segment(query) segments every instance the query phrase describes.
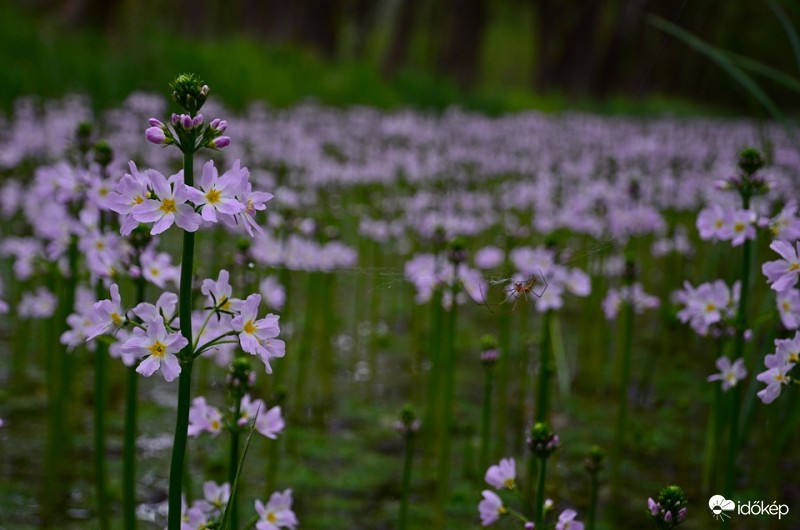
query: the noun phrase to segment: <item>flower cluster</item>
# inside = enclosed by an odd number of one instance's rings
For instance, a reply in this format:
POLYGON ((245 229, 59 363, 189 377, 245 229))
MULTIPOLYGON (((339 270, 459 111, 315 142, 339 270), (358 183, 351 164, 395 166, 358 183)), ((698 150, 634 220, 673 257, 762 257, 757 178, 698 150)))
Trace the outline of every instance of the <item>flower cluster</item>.
POLYGON ((201 285, 201 292, 207 297, 208 305, 203 312, 195 312, 192 319, 194 342, 187 353, 188 342, 179 331, 179 322, 176 312, 178 297, 174 293, 164 292, 155 304, 142 303, 129 310, 123 308, 118 286, 114 283, 110 288, 111 298, 95 302, 87 319, 91 324, 86 326, 86 315, 80 316, 78 324, 86 329, 80 334, 74 330, 76 336, 85 335, 87 341, 103 334, 113 334, 118 340, 112 352, 117 351, 130 366, 141 359, 136 371, 148 377, 160 369, 166 381, 173 381, 181 371, 180 361, 239 344, 244 351, 258 357, 264 363, 267 374, 272 372, 270 360, 285 356, 285 342, 277 338, 280 332, 278 316, 271 314, 259 319, 258 314, 261 295, 251 294, 243 301, 232 297, 232 288, 229 283, 229 273, 223 269, 216 280, 206 278, 201 285))
MULTIPOLYGON (((189 506, 183 505, 181 521, 181 530, 204 530, 217 527, 222 521, 223 515, 230 497, 231 491, 230 485, 226 483, 220 485, 212 481, 208 481, 203 484, 203 499, 196 500, 189 506)), ((255 500, 254 507, 257 515, 255 526, 256 530, 278 530, 282 528, 293 530, 300 524, 292 508, 293 501, 291 488, 281 492, 274 492, 266 504, 259 500, 255 500)))
POLYGON ((150 232, 154 236, 165 231, 174 224, 189 232, 197 231, 202 225, 220 222, 232 228, 242 225, 250 236, 262 231, 253 218, 255 212, 265 209, 265 203, 274 197, 270 193, 253 191, 249 171, 236 160, 231 168, 220 176, 214 162, 210 160, 204 164, 196 186, 185 185, 182 171, 167 177, 155 170, 140 172, 132 161, 129 167, 131 172, 125 174, 108 197, 109 208, 121 216, 121 234, 127 237, 139 223, 152 224, 150 232))
POLYGON ((660 304, 660 300, 656 297, 645 292, 641 284, 637 282, 629 286, 623 286, 618 289, 610 288, 602 303, 603 310, 605 315, 608 320, 615 320, 624 303, 628 303, 632 304, 635 314, 642 314, 645 310, 658 308, 660 304))
POLYGON ((528 448, 532 454, 539 458, 543 459, 547 458, 560 447, 560 439, 547 424, 539 422, 533 425, 530 430, 526 441, 528 448))
POLYGON ((648 509, 652 518, 656 521, 659 529, 666 530, 673 528, 681 523, 686 519, 688 500, 682 489, 674 484, 663 488, 660 492, 656 500, 648 497, 648 509))
POLYGON ((206 431, 215 437, 225 426, 231 430, 244 428, 254 420, 254 427, 257 432, 270 439, 276 439, 284 428, 285 424, 280 406, 275 406, 269 409, 261 399, 253 399, 246 393, 241 399, 238 409, 238 418, 232 411, 225 416, 215 407, 208 405, 205 398, 201 396, 194 399, 190 408, 188 434, 192 436, 198 436, 206 431))
POLYGON ((800 331, 798 331, 792 339, 775 339, 775 353, 766 355, 764 361, 766 370, 757 375, 757 380, 767 384, 765 388, 758 392, 758 396, 766 405, 772 402, 779 396, 783 386, 787 385, 793 380, 788 374, 800 360, 800 331))
POLYGON ((710 333, 715 337, 731 335, 735 328, 734 321, 736 317, 740 292, 740 283, 736 282, 731 289, 723 280, 716 281, 702 284, 695 288, 688 282, 684 282, 684 289, 674 293, 675 300, 682 306, 678 313, 678 317, 683 324, 688 322, 694 331, 703 337, 710 333))
POLYGON ((697 219, 697 226, 701 239, 716 241, 730 241, 733 246, 739 246, 747 239, 753 240, 756 236, 756 225, 757 215, 754 211, 739 209, 727 209, 718 205, 714 205, 701 210, 697 219))
MULTIPOLYGON (((478 506, 479 515, 483 526, 490 526, 506 515, 510 515, 524 523, 526 529, 531 529, 536 527, 532 521, 528 521, 523 515, 505 505, 502 498, 495 492, 487 489, 482 491, 482 499, 478 506)), ((516 467, 514 458, 500 459, 499 464, 490 466, 485 473, 485 482, 497 490, 519 491, 516 481, 516 467)), ((576 520, 577 512, 572 509, 566 509, 561 512, 555 525, 556 530, 583 530, 584 524, 576 520)), ((549 499, 545 502, 544 511, 551 511, 553 502, 549 499)))

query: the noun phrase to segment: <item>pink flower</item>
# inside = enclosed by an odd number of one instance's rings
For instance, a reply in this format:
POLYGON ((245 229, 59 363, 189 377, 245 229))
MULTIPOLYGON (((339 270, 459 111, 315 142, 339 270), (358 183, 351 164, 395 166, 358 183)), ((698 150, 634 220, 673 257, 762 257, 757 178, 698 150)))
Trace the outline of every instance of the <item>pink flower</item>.
POLYGON ((292 504, 292 489, 287 489, 283 493, 277 492, 273 493, 266 506, 259 500, 255 500, 255 508, 260 518, 256 524, 256 530, 277 530, 281 528, 295 529, 299 523, 294 513, 291 508, 292 504))
POLYGON ((484 490, 482 493, 483 499, 478 506, 479 515, 483 526, 488 526, 498 521, 500 517, 506 514, 507 510, 504 506, 501 498, 496 494, 490 490, 484 490))
POLYGON ((724 209, 718 205, 713 205, 700 211, 697 220, 697 226, 701 240, 709 240, 724 239, 723 235, 726 224, 726 219, 727 215, 724 209))
POLYGON ((228 215, 235 215, 244 210, 245 206, 236 199, 236 192, 240 185, 243 176, 240 172, 233 169, 226 172, 220 177, 212 160, 205 163, 200 177, 198 189, 187 187, 188 198, 197 206, 202 206, 201 215, 204 221, 211 222, 217 222, 217 212, 228 215))
POLYGON ((121 229, 120 231, 123 236, 128 236, 139 223, 132 214, 132 208, 148 199, 148 191, 147 189, 149 181, 145 174, 140 174, 134 162, 129 163, 130 174, 125 174, 117 185, 114 191, 109 193, 107 200, 110 209, 115 212, 121 215, 121 229))
POLYGON ((562 512, 559 516, 558 521, 555 527, 556 530, 584 530, 584 524, 578 521, 575 521, 575 517, 577 516, 576 510, 568 509, 562 512))
POLYGON ((762 272, 766 276, 773 290, 781 292, 794 286, 797 282, 800 275, 800 242, 797 242, 795 247, 784 241, 772 241, 770 248, 779 254, 784 259, 766 262, 762 266, 762 272))
POLYGON ((146 129, 145 134, 146 139, 150 142, 156 144, 165 144, 167 140, 166 135, 162 127, 157 126, 153 126, 146 129))
POLYGON ((262 296, 258 294, 251 294, 245 301, 241 309, 241 314, 235 317, 231 322, 233 329, 239 333, 240 344, 244 352, 259 356, 264 363, 267 373, 273 373, 269 361, 272 358, 285 356, 285 342, 276 338, 280 332, 278 323, 279 319, 278 315, 269 314, 263 319, 257 320, 258 307, 262 296))
POLYGON ((125 320, 125 312, 122 308, 118 285, 114 282, 110 287, 111 299, 99 301, 94 304, 91 317, 93 325, 88 331, 87 341, 91 340, 99 335, 121 328, 125 320))
POLYGON ((197 436, 204 432, 208 432, 215 436, 221 431, 223 425, 221 412, 216 408, 207 404, 206 399, 201 396, 193 399, 189 414, 189 424, 187 434, 190 436, 197 436))
POLYGON ((283 419, 280 406, 276 406, 265 412, 261 412, 256 419, 255 428, 259 433, 268 438, 275 440, 285 427, 285 423, 283 419))
POLYGON ((746 377, 747 371, 744 365, 744 358, 739 358, 732 365, 729 358, 722 356, 716 360, 716 365, 720 372, 707 377, 707 381, 722 381, 722 390, 726 391, 735 386, 738 382, 746 377))
POLYGON ((490 485, 498 489, 504 489, 502 488, 513 489, 516 487, 515 481, 516 471, 514 458, 507 459, 501 459, 498 465, 494 465, 490 466, 485 475, 485 481, 490 485))
POLYGON ((788 289, 777 294, 776 301, 783 326, 789 329, 796 329, 800 328, 800 290, 796 289, 788 289))
POLYGON ((169 228, 173 223, 189 232, 195 232, 199 227, 202 219, 187 202, 188 198, 188 187, 184 184, 182 173, 172 175, 168 180, 161 174, 152 170, 149 174, 151 186, 157 199, 148 199, 141 203, 134 206, 131 210, 132 215, 137 221, 145 223, 155 223, 150 231, 152 235, 160 234, 169 228))
POLYGON ((160 368, 166 381, 169 382, 175 379, 181 372, 180 362, 175 354, 188 344, 188 340, 179 333, 169 333, 166 329, 162 318, 157 318, 148 324, 146 333, 137 328, 134 334, 122 347, 122 352, 139 356, 147 356, 135 370, 144 376, 149 377, 160 368))
POLYGON ((733 246, 739 246, 747 239, 753 240, 756 236, 756 229, 754 225, 756 220, 756 216, 754 212, 747 210, 735 210, 727 214, 726 219, 726 223, 720 233, 720 239, 730 240, 733 246))

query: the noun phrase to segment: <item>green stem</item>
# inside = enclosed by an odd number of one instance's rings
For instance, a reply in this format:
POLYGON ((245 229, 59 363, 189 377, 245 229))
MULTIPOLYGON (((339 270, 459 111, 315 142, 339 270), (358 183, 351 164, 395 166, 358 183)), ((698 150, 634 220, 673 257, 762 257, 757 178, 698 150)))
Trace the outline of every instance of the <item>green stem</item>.
POLYGON ((634 310, 632 302, 628 301, 624 307, 624 320, 622 354, 620 361, 620 370, 618 394, 618 403, 617 420, 615 436, 614 457, 612 464, 612 489, 615 495, 619 494, 621 474, 620 466, 624 449, 628 406, 628 389, 630 385, 634 310))
POLYGON ((587 530, 595 530, 596 524, 596 516, 599 492, 599 476, 598 472, 592 472, 590 482, 590 504, 588 514, 588 519, 587 530))
MULTIPOLYGON (((239 461, 239 438, 240 430, 237 422, 241 412, 241 396, 237 392, 235 396, 236 401, 234 408, 233 425, 231 431, 229 459, 229 475, 228 473, 229 484, 233 485, 236 479, 239 461)), ((238 529, 238 504, 237 500, 233 500, 230 507, 231 512, 230 519, 232 529, 238 529)))
MULTIPOLYGON (((96 497, 96 505, 98 525, 101 530, 106 530, 110 528, 109 521, 109 505, 107 493, 107 476, 105 464, 106 454, 105 419, 107 392, 107 359, 108 355, 106 343, 98 341, 96 347, 95 355, 94 380, 94 466, 96 497)), ((97 282, 96 289, 98 299, 102 299, 104 295, 104 287, 102 282, 97 282)))
MULTIPOLYGON (((181 509, 184 465, 188 432, 188 418, 191 405, 191 378, 193 361, 191 316, 192 308, 192 286, 195 234, 184 230, 179 297, 179 311, 181 332, 188 342, 180 354, 182 368, 179 378, 178 405, 174 438, 170 469, 168 500, 168 530, 181 530, 181 509)), ((184 183, 189 186, 193 185, 193 152, 184 151, 184 183)))
POLYGON ((481 430, 480 469, 483 470, 487 469, 489 464, 490 442, 491 420, 491 406, 493 390, 493 369, 490 367, 485 367, 485 380, 481 430))
POLYGON ((541 527, 544 520, 544 511, 545 497, 544 493, 546 474, 546 468, 547 458, 539 458, 539 469, 535 505, 535 523, 536 527, 541 527))
MULTIPOLYGON (((124 417, 124 423, 122 495, 123 526, 124 530, 135 530, 137 526, 136 511, 136 448, 137 428, 138 382, 139 375, 136 371, 136 366, 132 365, 126 369, 126 399, 124 417)), ((147 282, 141 275, 135 282, 136 295, 135 299, 137 304, 144 302, 147 282)))
MULTIPOLYGON (((453 420, 453 406, 455 390, 455 363, 457 308, 457 298, 458 282, 454 281, 451 287, 452 301, 449 313, 445 352, 447 356, 443 359, 442 370, 445 380, 443 391, 441 411, 442 426, 438 467, 437 508, 436 528, 441 530, 445 527, 446 511, 449 498, 449 486, 451 443, 451 435, 453 420)), ((454 278, 458 278, 458 265, 455 264, 454 278)))
MULTIPOLYGON (((746 238, 743 245, 740 293, 737 315, 733 354, 733 360, 745 357, 745 333, 747 325, 747 310, 749 295, 749 286, 751 267, 752 241, 746 238)), ((731 413, 729 431, 729 440, 725 462, 725 476, 722 494, 727 498, 732 496, 736 474, 736 462, 740 444, 739 433, 739 419, 741 404, 741 385, 736 385, 729 391, 731 402, 731 413)), ((746 194, 743 198, 743 209, 749 209, 749 198, 746 194)), ((745 359, 745 364, 749 365, 749 359, 745 359)))
POLYGON ((552 348, 551 345, 551 322, 553 315, 552 310, 545 311, 543 324, 541 341, 539 355, 540 360, 539 367, 539 376, 537 393, 535 422, 547 422, 549 403, 549 394, 550 380, 552 369, 550 357, 552 348))
POLYGON ((441 350, 442 342, 442 330, 443 312, 441 290, 436 288, 430 301, 431 315, 430 357, 431 361, 427 393, 427 404, 425 412, 426 417, 423 423, 427 428, 423 431, 427 439, 425 446, 438 448, 441 431, 441 425, 439 413, 439 402, 441 365, 442 354, 441 350))
POLYGON ((410 489, 413 458, 413 444, 414 432, 409 432, 405 438, 405 454, 401 489, 400 512, 398 530, 405 530, 407 525, 408 511, 408 501, 410 489))

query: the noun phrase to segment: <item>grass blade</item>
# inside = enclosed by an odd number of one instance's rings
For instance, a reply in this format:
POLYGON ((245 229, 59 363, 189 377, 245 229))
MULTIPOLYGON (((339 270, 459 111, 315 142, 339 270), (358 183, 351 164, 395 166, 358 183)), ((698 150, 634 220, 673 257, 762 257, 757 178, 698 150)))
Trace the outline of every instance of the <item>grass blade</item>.
POLYGON ((230 523, 230 519, 231 507, 235 501, 240 477, 243 466, 255 427, 256 422, 260 411, 260 406, 256 412, 256 413, 243 449, 242 454, 239 460, 237 471, 234 482, 231 486, 231 491, 222 519, 220 530, 227 530, 230 523))
POLYGON ((724 53, 733 61, 740 66, 750 71, 782 85, 787 88, 796 92, 800 93, 800 80, 761 62, 732 52, 725 51, 724 53))
POLYGON ((765 0, 765 2, 776 17, 780 23, 790 42, 795 59, 798 64, 798 68, 800 68, 800 38, 794 26, 782 8, 776 0, 765 0))
POLYGON ((785 119, 783 114, 771 99, 750 76, 743 71, 725 54, 682 28, 658 16, 650 15, 648 19, 649 24, 669 34, 705 55, 716 63, 741 85, 777 120, 785 124, 785 119))

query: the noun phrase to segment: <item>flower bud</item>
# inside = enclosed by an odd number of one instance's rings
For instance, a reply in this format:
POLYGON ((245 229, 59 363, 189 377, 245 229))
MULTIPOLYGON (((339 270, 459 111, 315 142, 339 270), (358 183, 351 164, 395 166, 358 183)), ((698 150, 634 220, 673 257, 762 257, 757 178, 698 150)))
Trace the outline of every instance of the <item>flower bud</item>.
POLYGON ((688 500, 685 494, 681 488, 675 485, 670 485, 661 490, 656 500, 648 497, 648 508, 652 517, 656 522, 659 528, 665 530, 673 528, 685 520, 687 511, 688 500))
MULTIPOLYGON (((153 127, 158 127, 163 129, 165 127, 164 123, 159 120, 155 118, 152 118, 148 119, 148 124, 153 127)), ((173 116, 177 116, 174 113, 173 116)))
POLYGON ((447 256, 450 262, 454 264, 459 264, 466 261, 468 255, 463 239, 459 238, 455 238, 451 243, 447 251, 447 256))
POLYGON ((548 458, 560 445, 560 438, 550 428, 547 424, 540 422, 533 425, 530 430, 529 435, 526 442, 530 451, 539 458, 544 459, 548 458))
POLYGON ((187 131, 191 130, 193 127, 193 120, 191 116, 185 114, 180 116, 182 128, 187 131))
POLYGON ((175 101, 179 105, 192 116, 196 114, 207 100, 209 89, 195 74, 180 74, 170 85, 173 91, 172 96, 175 101))
POLYGON ((146 129, 145 134, 147 140, 152 143, 160 145, 167 143, 167 138, 163 129, 160 127, 153 126, 146 129))
POLYGON ((591 474, 596 474, 605 467, 604 454, 602 450, 597 446, 592 446, 589 450, 587 455, 584 460, 584 468, 591 474))
POLYGON ((747 176, 751 176, 765 165, 765 161, 763 156, 760 151, 752 147, 747 147, 741 151, 739 155, 738 166, 747 176))
POLYGON ((214 149, 222 149, 230 145, 230 138, 226 136, 220 136, 208 142, 207 146, 214 149))
POLYGON ((100 166, 105 167, 109 165, 113 158, 113 151, 108 142, 102 140, 95 143, 94 148, 94 159, 100 166))

